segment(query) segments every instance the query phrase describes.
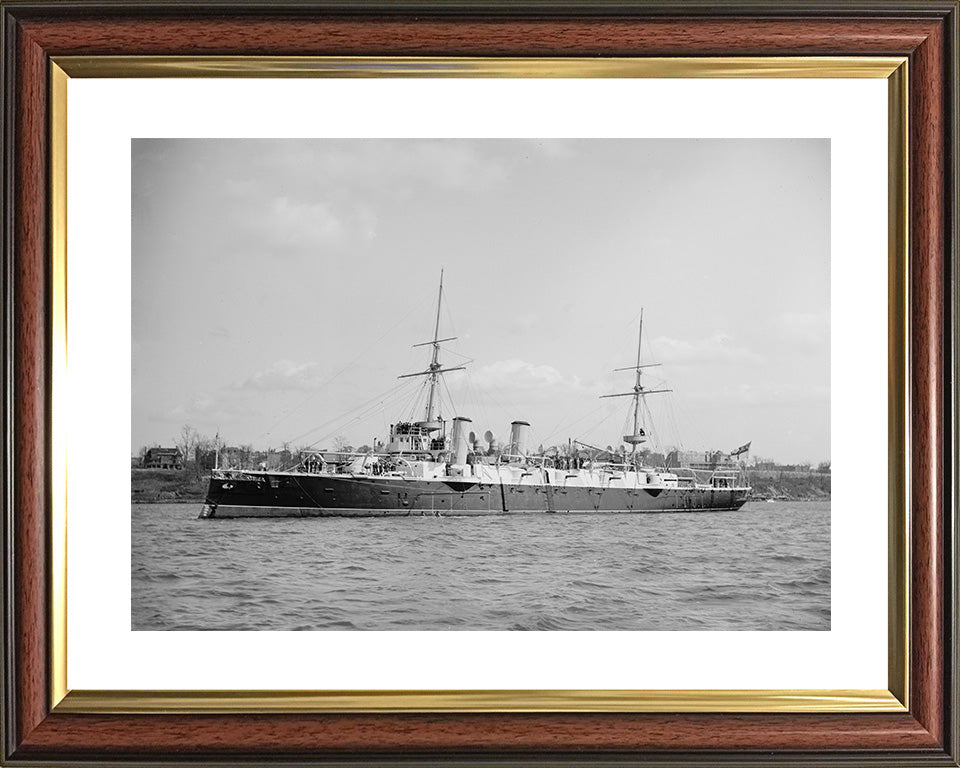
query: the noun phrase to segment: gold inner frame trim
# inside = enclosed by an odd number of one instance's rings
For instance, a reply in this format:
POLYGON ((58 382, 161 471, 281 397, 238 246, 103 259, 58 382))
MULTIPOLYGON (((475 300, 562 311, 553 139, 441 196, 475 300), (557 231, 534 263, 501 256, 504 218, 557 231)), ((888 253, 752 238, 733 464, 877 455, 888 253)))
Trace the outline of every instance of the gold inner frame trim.
POLYGON ((910 485, 910 379, 907 373, 910 337, 909 296, 909 161, 908 144, 909 64, 905 61, 888 79, 888 508, 888 684, 891 692, 909 709, 910 575, 911 512, 908 501, 910 485))
POLYGON ((486 78, 792 78, 889 78, 905 61, 904 57, 723 57, 599 58, 353 57, 308 57, 288 56, 266 57, 222 56, 197 57, 163 56, 60 56, 52 59, 69 77, 106 78, 328 77, 349 78, 377 77, 486 78))
POLYGON ((67 557, 67 433, 65 421, 67 395, 64 384, 67 367, 67 307, 66 238, 67 182, 67 76, 61 68, 52 63, 50 73, 50 206, 52 335, 51 346, 51 462, 50 554, 51 560, 50 585, 50 627, 51 699, 54 704, 67 695, 67 621, 66 617, 67 557))
POLYGON ((51 462, 52 472, 50 622, 50 704, 56 712, 82 713, 401 712, 905 712, 909 704, 909 512, 907 504, 909 484, 908 331, 908 94, 907 59, 902 57, 556 58, 338 57, 257 57, 72 56, 52 58, 50 74, 50 229, 52 284, 52 373, 51 462), (125 78, 315 77, 660 78, 877 78, 888 80, 888 117, 889 495, 888 690, 449 690, 263 691, 68 690, 67 681, 67 438, 64 417, 67 334, 66 210, 67 200, 67 88, 70 77, 125 78))
POLYGON ((879 712, 906 711, 890 691, 878 690, 477 690, 466 691, 446 690, 403 691, 389 690, 347 691, 153 691, 72 691, 56 708, 57 712, 80 713, 186 713, 303 712, 318 713, 341 712, 391 713, 414 712, 672 712, 708 712, 731 713, 762 712, 819 712, 832 711, 879 712))

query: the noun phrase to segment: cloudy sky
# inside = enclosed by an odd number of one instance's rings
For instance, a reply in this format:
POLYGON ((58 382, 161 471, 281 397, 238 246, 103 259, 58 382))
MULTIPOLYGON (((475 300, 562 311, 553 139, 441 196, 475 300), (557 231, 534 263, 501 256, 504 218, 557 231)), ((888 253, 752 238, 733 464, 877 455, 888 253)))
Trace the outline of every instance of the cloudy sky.
POLYGON ((419 380, 395 378, 426 367, 429 349, 410 346, 431 338, 441 266, 446 276, 440 335, 460 337, 446 345, 442 361, 453 366, 470 360, 466 372, 448 374, 442 415, 468 415, 477 428, 505 436, 513 418, 531 422, 533 442, 548 445, 574 438, 606 446, 624 434, 629 399, 600 400, 598 395, 630 389, 632 375, 611 370, 634 363, 640 309, 644 309, 644 361, 661 363, 645 381, 675 391, 649 397, 653 428, 661 445, 729 450, 752 439, 754 454, 786 461, 822 461, 830 457, 829 141, 821 140, 137 140, 132 143, 133 371, 132 447, 172 442, 185 423, 233 444, 329 446, 337 435, 359 446, 385 434, 388 424, 415 414, 419 380))

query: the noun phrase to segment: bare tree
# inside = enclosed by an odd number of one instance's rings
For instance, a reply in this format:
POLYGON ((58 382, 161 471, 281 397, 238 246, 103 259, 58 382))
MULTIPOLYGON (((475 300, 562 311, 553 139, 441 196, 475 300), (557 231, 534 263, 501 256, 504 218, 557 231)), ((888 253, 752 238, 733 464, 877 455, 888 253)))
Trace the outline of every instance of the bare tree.
POLYGON ((180 450, 184 464, 188 461, 191 451, 196 444, 198 436, 196 431, 191 425, 184 425, 181 430, 180 435, 176 443, 176 447, 180 450))
POLYGON ((195 474, 198 481, 201 477, 201 469, 207 469, 210 455, 215 452, 217 446, 214 438, 196 434, 194 446, 194 456, 195 474))
POLYGON ((346 436, 338 436, 333 439, 334 450, 337 452, 347 452, 352 450, 351 446, 349 446, 346 436))

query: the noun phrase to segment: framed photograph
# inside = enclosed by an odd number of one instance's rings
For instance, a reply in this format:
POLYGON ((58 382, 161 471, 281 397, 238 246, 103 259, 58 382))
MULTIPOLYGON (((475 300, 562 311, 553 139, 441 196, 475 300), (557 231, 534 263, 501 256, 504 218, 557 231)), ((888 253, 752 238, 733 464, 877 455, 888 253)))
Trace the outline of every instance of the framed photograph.
POLYGON ((47 2, 2 2, 4 389, 3 764, 683 764, 958 764, 956 437, 957 3, 494 3, 47 2))

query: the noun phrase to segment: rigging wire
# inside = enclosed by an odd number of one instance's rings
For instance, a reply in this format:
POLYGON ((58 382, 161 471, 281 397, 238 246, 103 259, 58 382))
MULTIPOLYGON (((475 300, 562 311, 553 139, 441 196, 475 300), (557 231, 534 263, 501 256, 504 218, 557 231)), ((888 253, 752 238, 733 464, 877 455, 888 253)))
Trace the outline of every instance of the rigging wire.
POLYGON ((600 427, 613 416, 613 410, 604 416, 601 420, 585 431, 585 434, 589 436, 591 434, 600 427))
POLYGON ((468 361, 473 362, 472 358, 466 355, 460 353, 448 347, 444 346, 440 348, 447 353, 468 361))
POLYGON ((648 429, 652 439, 651 441, 658 453, 664 455, 664 448, 648 405, 645 398, 643 398, 643 407, 646 412, 648 429))
POLYGON ((337 418, 329 420, 303 434, 301 438, 313 433, 332 424, 337 423, 336 427, 304 446, 301 446, 300 450, 307 450, 315 448, 318 444, 332 438, 345 428, 364 421, 379 412, 381 413, 389 406, 402 398, 407 394, 403 390, 411 386, 411 382, 405 382, 400 386, 389 390, 357 407, 350 412, 359 411, 356 416, 342 420, 349 414, 342 414, 337 418))
MULTIPOLYGON (((484 405, 478 390, 474 385, 469 369, 465 369, 465 393, 467 402, 472 401, 473 405, 481 412, 480 416, 488 421, 487 415, 484 411, 484 405)), ((450 306, 449 293, 443 297, 442 303, 446 321, 450 330, 450 334, 459 342, 459 336, 450 306)), ((475 361, 471 357, 460 352, 450 346, 445 346, 444 351, 469 363, 475 361)), ((449 387, 444 377, 443 384, 450 400, 451 412, 455 415, 463 415, 456 412, 456 405, 449 387)))
POLYGON ((295 443, 309 436, 344 417, 349 415, 366 407, 372 402, 389 395, 409 385, 409 382, 402 382, 358 405, 348 411, 337 416, 318 425, 290 440, 291 443, 295 443))
POLYGON ((447 412, 453 416, 450 417, 457 416, 455 404, 447 382, 445 377, 441 379, 442 384, 447 396, 451 411, 447 412))
MULTIPOLYGON (((489 428, 492 424, 489 410, 485 399, 480 388, 476 383, 468 370, 466 378, 468 395, 472 400, 475 406, 479 412, 480 422, 489 428)), ((481 428, 478 424, 477 431, 479 434, 481 428)))
POLYGON ((670 397, 666 400, 668 416, 671 421, 674 431, 674 435, 676 439, 679 450, 684 451, 685 449, 682 437, 682 433, 678 421, 675 407, 674 398, 670 397))
POLYGON ((571 422, 567 424, 562 421, 542 440, 547 442, 563 429, 568 430, 577 424, 592 416, 604 408, 603 404, 600 404, 590 411, 571 422))
POLYGON ((621 434, 624 435, 628 434, 633 431, 632 428, 632 415, 630 411, 628 411, 625 417, 621 427, 621 434))
MULTIPOLYGON (((689 419, 685 408, 681 399, 677 397, 672 393, 667 393, 665 397, 665 412, 674 433, 674 438, 678 449, 683 451, 687 450, 685 436, 693 438, 693 444, 702 445, 703 441, 699 431, 695 428, 696 420, 689 419)), ((653 341, 648 336, 644 344, 654 359, 658 359, 653 341)))
MULTIPOLYGON (((298 411, 322 392, 323 389, 353 367, 356 363, 373 349, 389 335, 403 324, 421 304, 413 301, 408 311, 396 322, 392 322, 383 333, 372 342, 364 346, 359 353, 346 364, 312 390, 305 398, 285 411, 265 430, 258 435, 256 441, 271 434, 272 430, 294 413, 298 411)), ((294 439, 287 442, 295 442, 294 439)))
POLYGON ((428 383, 425 378, 420 381, 406 407, 399 412, 408 414, 406 420, 411 422, 416 420, 416 412, 420 407, 421 400, 425 401, 426 397, 426 390, 428 383))
POLYGON ((384 410, 388 405, 392 405, 402 399, 405 393, 399 392, 372 403, 355 415, 341 422, 329 432, 314 440, 313 445, 328 439, 344 429, 349 425, 363 422, 375 414, 384 410))
MULTIPOLYGON (((468 369, 465 373, 467 394, 473 401, 485 425, 484 429, 489 429, 496 433, 495 425, 491 416, 492 408, 500 409, 502 417, 507 418, 508 409, 500 401, 497 396, 504 397, 504 392, 494 385, 489 384, 483 389, 478 385, 468 369)), ((458 336, 449 301, 449 295, 444 295, 442 303, 446 319, 449 324, 451 334, 456 337, 458 336)), ((474 359, 451 348, 445 348, 445 350, 458 357, 471 362, 474 359)))
POLYGON ((385 398, 379 402, 371 404, 368 408, 354 417, 339 425, 334 429, 318 438, 307 447, 312 448, 318 444, 333 437, 339 432, 351 426, 361 423, 377 413, 382 413, 386 407, 401 399, 406 394, 398 392, 391 397, 385 398))

